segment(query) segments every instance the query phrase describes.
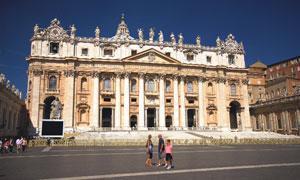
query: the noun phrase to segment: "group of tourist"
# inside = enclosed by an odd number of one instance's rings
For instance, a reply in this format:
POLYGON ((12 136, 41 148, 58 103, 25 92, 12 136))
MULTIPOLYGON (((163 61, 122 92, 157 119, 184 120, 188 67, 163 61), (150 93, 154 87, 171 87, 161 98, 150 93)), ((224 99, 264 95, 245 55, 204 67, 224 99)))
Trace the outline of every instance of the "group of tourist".
MULTIPOLYGON (((166 140, 166 146, 161 134, 159 134, 158 137, 159 138, 158 145, 158 161, 156 165, 158 167, 163 166, 168 170, 172 168, 173 166, 173 147, 171 143, 171 140, 169 139, 166 140)), ((151 138, 153 137, 150 135, 148 135, 148 138, 146 144, 146 156, 147 154, 145 165, 147 167, 152 167, 153 163, 152 161, 153 155, 153 144, 151 138)))
POLYGON ((8 138, 0 139, 0 152, 3 153, 12 153, 16 152, 18 155, 21 152, 25 152, 27 147, 27 139, 23 137, 19 138, 17 138, 14 142, 14 139, 12 138, 8 138))

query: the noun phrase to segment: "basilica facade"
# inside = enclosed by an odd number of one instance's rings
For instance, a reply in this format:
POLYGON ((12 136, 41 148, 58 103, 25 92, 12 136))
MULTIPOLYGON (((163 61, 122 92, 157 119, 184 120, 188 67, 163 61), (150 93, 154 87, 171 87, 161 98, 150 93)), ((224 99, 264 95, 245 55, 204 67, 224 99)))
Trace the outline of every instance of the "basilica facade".
POLYGON ((195 44, 185 44, 183 34, 176 36, 171 32, 167 41, 162 31, 157 32, 157 37, 152 27, 147 34, 139 28, 136 34, 136 38, 132 37, 123 16, 122 16, 114 37, 102 37, 100 27, 95 27, 95 37, 77 37, 77 28, 73 25, 67 30, 62 27, 59 20, 54 19, 47 28, 34 27, 34 34, 31 40, 31 53, 27 60, 29 64, 28 71, 28 90, 27 105, 32 126, 28 129, 32 133, 39 133, 41 128, 41 120, 51 118, 53 100, 57 100, 62 104, 60 119, 64 120, 64 131, 72 131, 143 130, 184 130, 189 128, 198 129, 238 130, 243 131, 251 129, 248 101, 247 78, 247 69, 245 68, 243 44, 236 41, 234 36, 229 34, 225 40, 216 39, 216 45, 212 47, 202 45, 200 36, 197 36, 195 44))

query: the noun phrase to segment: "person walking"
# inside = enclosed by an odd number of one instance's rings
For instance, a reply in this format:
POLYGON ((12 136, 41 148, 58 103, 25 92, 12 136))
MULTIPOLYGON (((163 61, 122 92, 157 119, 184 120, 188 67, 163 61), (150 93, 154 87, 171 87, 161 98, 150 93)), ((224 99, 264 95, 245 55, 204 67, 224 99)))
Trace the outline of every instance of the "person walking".
POLYGON ((22 136, 22 152, 25 152, 27 147, 27 142, 26 138, 23 138, 22 136))
POLYGON ((158 162, 157 167, 162 166, 163 164, 167 164, 166 163, 164 159, 164 154, 165 148, 164 139, 163 139, 161 134, 159 134, 158 137, 159 138, 158 145, 158 162))
POLYGON ((18 138, 16 141, 17 150, 17 154, 19 154, 21 151, 22 146, 22 142, 21 138, 18 138))
POLYGON ((151 141, 152 136, 150 135, 148 135, 148 138, 146 144, 146 159, 145 166, 150 167, 152 167, 152 162, 153 152, 153 148, 152 139, 151 141))
POLYGON ((166 159, 167 165, 166 165, 167 167, 166 168, 167 170, 171 169, 172 165, 173 155, 173 148, 171 142, 171 140, 169 139, 167 139, 166 148, 165 146, 166 155, 166 159))

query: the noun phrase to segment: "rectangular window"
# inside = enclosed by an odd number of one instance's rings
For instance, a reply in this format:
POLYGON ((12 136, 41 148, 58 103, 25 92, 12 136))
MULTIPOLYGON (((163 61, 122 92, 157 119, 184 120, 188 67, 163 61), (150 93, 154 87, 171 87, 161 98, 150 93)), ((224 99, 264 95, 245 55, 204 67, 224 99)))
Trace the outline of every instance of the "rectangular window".
POLYGON ((171 99, 166 99, 166 103, 171 103, 171 99))
POLYGON ((194 104, 194 100, 188 100, 189 105, 190 104, 194 104))
POLYGON ((111 102, 111 98, 105 97, 104 96, 104 101, 107 102, 111 102))
POLYGON ((188 61, 193 60, 194 60, 194 55, 191 54, 187 54, 187 60, 190 60, 188 61))
POLYGON ((211 61, 211 58, 212 60, 211 56, 207 56, 206 59, 208 64, 209 63, 210 65, 211 61))
POLYGON ((166 52, 165 55, 170 57, 170 52, 166 52))
POLYGON ((131 98, 131 102, 137 102, 137 99, 135 98, 131 98))
POLYGON ((111 49, 104 49, 104 55, 107 56, 105 55, 112 56, 113 52, 113 50, 111 49))
POLYGON ((51 42, 50 45, 50 53, 55 54, 57 54, 59 50, 59 43, 53 42, 51 42))
POLYGON ((132 56, 137 54, 137 50, 131 50, 131 54, 132 56))
POLYGON ((81 53, 82 56, 87 56, 88 54, 88 48, 82 48, 81 53))

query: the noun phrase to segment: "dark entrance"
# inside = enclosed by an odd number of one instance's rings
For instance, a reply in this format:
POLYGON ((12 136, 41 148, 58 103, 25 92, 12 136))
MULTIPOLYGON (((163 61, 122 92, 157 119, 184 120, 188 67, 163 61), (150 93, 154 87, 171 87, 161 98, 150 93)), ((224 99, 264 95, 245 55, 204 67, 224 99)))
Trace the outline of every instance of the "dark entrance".
POLYGON ((188 109, 187 113, 188 121, 188 127, 196 127, 195 118, 195 109, 188 109))
POLYGON ((240 107, 241 107, 239 102, 235 101, 233 101, 229 104, 230 106, 230 128, 233 129, 237 129, 238 127, 238 116, 240 112, 240 107))
POLYGON ((130 127, 133 128, 137 127, 137 116, 136 115, 132 115, 130 118, 130 127))
POLYGON ((112 109, 110 108, 103 108, 102 111, 102 127, 112 127, 112 109))
POLYGON ((44 101, 44 106, 43 119, 50 119, 51 108, 51 104, 54 99, 55 101, 55 97, 54 96, 51 96, 47 97, 44 101))
POLYGON ((155 123, 156 109, 154 108, 150 108, 148 109, 147 110, 147 127, 155 127, 155 123))
POLYGON ((170 116, 166 116, 166 127, 170 127, 172 124, 172 117, 170 116))

